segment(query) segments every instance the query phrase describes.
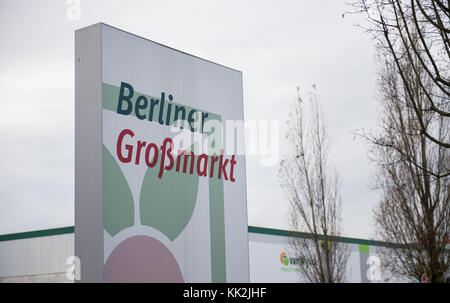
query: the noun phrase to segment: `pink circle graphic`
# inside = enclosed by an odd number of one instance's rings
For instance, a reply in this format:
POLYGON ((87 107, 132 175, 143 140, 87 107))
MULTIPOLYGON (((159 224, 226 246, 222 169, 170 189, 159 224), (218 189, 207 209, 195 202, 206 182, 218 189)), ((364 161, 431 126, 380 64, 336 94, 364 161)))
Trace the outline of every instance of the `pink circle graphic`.
POLYGON ((141 235, 128 238, 119 244, 110 255, 104 267, 104 282, 112 283, 119 282, 142 282, 153 283, 157 282, 176 283, 180 283, 184 282, 180 268, 176 260, 170 251, 159 241, 151 237, 141 235))

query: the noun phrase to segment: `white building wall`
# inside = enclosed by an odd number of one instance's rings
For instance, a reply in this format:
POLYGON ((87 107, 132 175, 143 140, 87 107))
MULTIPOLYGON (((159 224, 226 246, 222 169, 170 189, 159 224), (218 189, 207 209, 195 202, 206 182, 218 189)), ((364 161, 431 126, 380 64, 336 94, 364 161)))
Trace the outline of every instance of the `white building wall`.
MULTIPOLYGON (((11 240, 4 240, 4 236, 0 236, 0 282, 73 282, 67 279, 67 270, 71 267, 67 263, 67 259, 74 255, 74 233, 68 233, 55 235, 11 240)), ((301 281, 297 266, 290 264, 286 265, 281 262, 281 253, 285 252, 290 257, 296 257, 290 249, 287 236, 254 232, 249 232, 249 254, 250 282, 295 283, 301 281)), ((377 250, 380 246, 347 243, 350 253, 347 271, 348 282, 406 282, 387 279, 390 274, 381 272, 381 279, 370 281, 366 278, 370 266, 367 262, 369 256, 377 256, 377 250)))
MULTIPOLYGON (((302 281, 299 267, 291 264, 286 265, 281 262, 281 254, 285 253, 289 258, 293 258, 297 257, 290 247, 287 236, 249 232, 249 239, 250 282, 273 283, 297 283, 302 281)), ((368 259, 372 256, 377 257, 377 249, 379 246, 354 243, 340 243, 348 246, 349 254, 346 277, 346 282, 357 283, 404 282, 407 281, 393 280, 388 273, 382 271, 381 267, 374 263, 374 259, 368 259), (378 278, 375 273, 376 269, 380 274, 378 278)))
MULTIPOLYGON (((298 266, 292 265, 286 265, 281 262, 281 254, 284 253, 290 258, 297 257, 290 247, 288 241, 288 237, 277 235, 272 235, 253 233, 249 233, 250 276, 250 282, 273 283, 297 283, 302 281, 298 266)), ((361 282, 361 273, 359 247, 354 244, 348 244, 350 252, 347 271, 348 282, 358 283, 361 282)))
POLYGON ((67 258, 74 254, 74 233, 66 234, 4 241, 0 241, 0 282, 70 282, 66 277, 66 273, 69 266, 66 264, 67 258))

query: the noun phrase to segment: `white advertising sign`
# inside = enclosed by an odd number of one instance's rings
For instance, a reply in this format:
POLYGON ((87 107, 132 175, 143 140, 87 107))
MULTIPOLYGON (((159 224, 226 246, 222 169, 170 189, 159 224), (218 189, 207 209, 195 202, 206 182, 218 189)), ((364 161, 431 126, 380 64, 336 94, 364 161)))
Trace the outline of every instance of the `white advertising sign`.
POLYGON ((75 253, 81 260, 81 282, 249 282, 246 190, 245 155, 227 152, 224 122, 228 120, 243 120, 242 73, 237 71, 179 51, 103 24, 96 24, 77 31, 75 37, 76 47, 75 56, 76 74, 75 253))

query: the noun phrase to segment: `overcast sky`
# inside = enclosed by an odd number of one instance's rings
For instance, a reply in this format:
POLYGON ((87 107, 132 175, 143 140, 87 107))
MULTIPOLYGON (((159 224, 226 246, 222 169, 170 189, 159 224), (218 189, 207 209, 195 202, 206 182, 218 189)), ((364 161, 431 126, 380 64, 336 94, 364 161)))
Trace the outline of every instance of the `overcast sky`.
MULTIPOLYGON (((372 129, 376 128, 375 67, 373 43, 363 31, 355 26, 360 21, 358 16, 341 14, 350 9, 341 1, 303 1, 299 0, 285 1, 210 1, 141 1, 81 0, 80 20, 70 20, 70 6, 63 0, 44 1, 0 0, 0 234, 74 225, 74 30, 96 23, 102 22, 197 56, 243 71, 245 119, 279 119, 282 133, 299 85, 305 98, 313 83, 317 85, 332 140, 331 157, 339 171, 342 181, 344 236, 373 239, 372 209, 377 202, 378 194, 371 190, 371 167, 363 141, 353 139, 352 131, 361 128, 372 129)), ((249 225, 288 229, 287 214, 289 209, 279 185, 277 166, 261 167, 258 157, 247 157, 247 187, 249 225)))

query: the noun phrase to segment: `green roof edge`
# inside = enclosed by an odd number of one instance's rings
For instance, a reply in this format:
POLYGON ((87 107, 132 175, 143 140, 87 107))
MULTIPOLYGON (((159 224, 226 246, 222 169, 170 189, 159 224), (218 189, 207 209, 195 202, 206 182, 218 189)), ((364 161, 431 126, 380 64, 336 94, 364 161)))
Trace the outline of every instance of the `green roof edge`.
MULTIPOLYGON (((282 236, 289 237, 297 237, 310 238, 311 234, 306 233, 302 232, 297 232, 285 230, 269 228, 262 227, 248 226, 248 232, 253 233, 282 236)), ((369 245, 376 246, 381 246, 385 247, 391 245, 390 243, 381 241, 362 239, 357 238, 341 237, 336 237, 339 242, 355 244, 369 245)), ((322 238, 322 235, 319 235, 319 238, 322 238)))
POLYGON ((0 242, 5 241, 24 239, 31 238, 50 236, 74 233, 74 226, 69 226, 67 227, 56 228, 50 229, 40 230, 25 232, 16 233, 10 234, 0 235, 0 242))
MULTIPOLYGON (((58 228, 24 232, 10 234, 0 235, 0 242, 14 240, 31 238, 57 235, 74 233, 74 226, 64 227, 58 228)), ((285 230, 262 227, 248 226, 248 232, 261 234, 282 236, 289 237, 310 237, 310 234, 301 232, 296 232, 285 230)), ((342 237, 338 237, 338 241, 346 243, 369 245, 378 246, 386 246, 390 243, 385 242, 355 238, 342 237)))

